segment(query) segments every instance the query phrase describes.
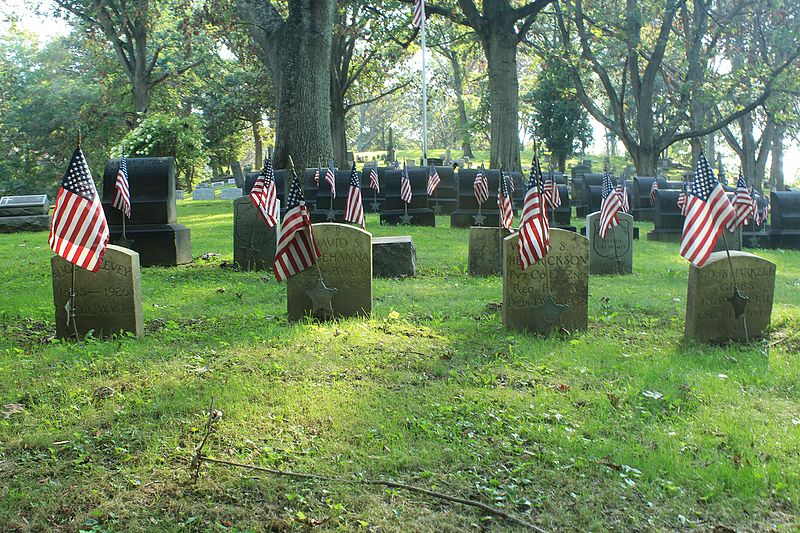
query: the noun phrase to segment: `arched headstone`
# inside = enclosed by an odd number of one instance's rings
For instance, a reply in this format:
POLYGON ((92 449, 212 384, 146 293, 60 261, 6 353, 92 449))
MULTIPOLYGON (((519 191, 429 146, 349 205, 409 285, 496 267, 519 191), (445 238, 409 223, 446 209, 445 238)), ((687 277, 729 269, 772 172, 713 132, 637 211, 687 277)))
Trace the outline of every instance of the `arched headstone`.
POLYGON ((274 262, 277 242, 278 225, 272 228, 268 227, 249 196, 244 196, 233 201, 234 213, 234 261, 241 270, 249 271, 254 270, 271 270, 274 262))
POLYGON ((633 255, 634 225, 633 218, 630 214, 619 212, 617 215, 619 223, 616 227, 611 228, 607 231, 605 240, 599 236, 600 211, 589 214, 587 218, 587 227, 591 230, 587 232, 589 239, 589 272, 594 275, 615 274, 631 274, 633 269, 633 255))

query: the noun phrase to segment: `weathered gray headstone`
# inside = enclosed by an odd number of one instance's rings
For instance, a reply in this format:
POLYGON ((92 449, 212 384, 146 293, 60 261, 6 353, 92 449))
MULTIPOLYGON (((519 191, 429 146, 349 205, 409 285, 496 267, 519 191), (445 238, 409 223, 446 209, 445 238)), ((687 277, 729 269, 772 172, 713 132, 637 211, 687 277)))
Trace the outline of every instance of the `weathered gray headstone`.
POLYGON ((185 196, 184 190, 178 189, 176 189, 175 194, 176 201, 177 200, 183 200, 185 196))
POLYGON ((192 196, 192 200, 215 200, 215 192, 213 189, 205 188, 198 188, 193 191, 192 196))
POLYGON ((30 216, 14 216, 0 217, 0 233, 33 232, 49 230, 51 218, 49 215, 34 215, 30 216))
POLYGON ((416 275, 416 251, 411 236, 392 236, 392 237, 372 238, 373 264, 373 276, 389 278, 402 277, 412 277, 416 275))
POLYGON ((218 188, 223 186, 225 182, 221 181, 211 182, 211 187, 218 188))
POLYGON ((773 302, 776 268, 774 263, 747 252, 730 251, 735 276, 741 295, 748 298, 742 315, 738 317, 734 307, 743 305, 739 298, 735 298, 730 264, 726 252, 714 252, 701 269, 690 264, 686 309, 685 338, 709 342, 719 342, 742 341, 763 336, 770 323, 773 302))
POLYGON ((503 240, 510 235, 510 231, 495 227, 470 226, 469 231, 468 274, 476 276, 503 275, 503 240))
POLYGON ((575 232, 553 228, 550 233, 551 249, 545 258, 523 271, 520 265, 517 247, 518 232, 504 239, 503 301, 503 323, 507 328, 543 333, 556 329, 562 329, 570 331, 587 329, 588 325, 588 240, 575 232))
MULTIPOLYGON (((334 317, 367 316, 371 314, 372 306, 372 234, 356 227, 337 223, 321 223, 313 225, 314 236, 321 254, 318 261, 326 287, 336 290, 330 301, 334 317)), ((325 298, 316 296, 325 292, 319 286, 319 280, 316 266, 287 279, 287 302, 288 316, 290 320, 299 320, 309 315, 327 319, 327 313, 319 310, 325 305, 325 298)))
POLYGON ((107 337, 120 332, 130 332, 140 337, 144 332, 140 287, 140 275, 139 254, 131 250, 113 245, 107 246, 100 271, 93 273, 77 267, 58 256, 53 256, 51 260, 52 280, 56 321, 56 335, 63 338, 74 337, 77 325, 78 337, 83 338, 90 330, 97 337, 107 337), (75 269, 75 280, 73 288, 75 295, 74 324, 66 319, 73 269, 75 269))
POLYGON ((47 195, 8 196, 0 198, 0 217, 13 216, 35 216, 48 215, 49 211, 49 201, 47 195))
POLYGON ((234 178, 230 178, 227 180, 227 184, 232 185, 236 184, 236 180, 234 178))
POLYGON ((734 232, 723 229, 712 252, 725 251, 726 247, 725 244, 727 240, 728 250, 741 250, 743 245, 742 228, 740 225, 734 232))
POLYGON ((600 212, 594 212, 587 216, 587 223, 589 242, 589 272, 594 275, 613 274, 632 274, 634 229, 633 216, 629 214, 620 212, 617 215, 619 222, 618 226, 608 229, 605 240, 599 236, 600 212))
POLYGON ((278 226, 269 228, 249 196, 244 196, 233 201, 234 215, 234 261, 241 270, 272 270, 277 244, 278 226))
POLYGON ((236 199, 242 197, 242 189, 238 188, 229 188, 221 190, 221 199, 236 199))

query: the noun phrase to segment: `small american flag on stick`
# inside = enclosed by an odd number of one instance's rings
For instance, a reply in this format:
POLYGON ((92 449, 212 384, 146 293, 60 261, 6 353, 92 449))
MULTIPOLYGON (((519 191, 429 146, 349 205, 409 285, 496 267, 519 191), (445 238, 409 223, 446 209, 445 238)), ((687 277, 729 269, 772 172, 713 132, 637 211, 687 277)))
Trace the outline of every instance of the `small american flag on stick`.
POLYGON ((412 191, 409 177, 408 172, 406 167, 404 166, 401 178, 401 184, 400 197, 406 204, 410 204, 412 199, 412 191))
POLYGON ((548 206, 553 209, 558 208, 561 204, 561 199, 559 190, 552 169, 549 173, 544 185, 545 191, 545 196, 548 206))
POLYGON ((539 181, 536 168, 536 162, 533 161, 523 206, 522 215, 518 238, 518 251, 521 268, 524 270, 544 257, 549 250, 549 226, 542 210, 542 196, 539 190, 539 181))
POLYGON ((321 255, 313 236, 312 227, 300 184, 290 160, 290 169, 292 181, 287 199, 287 211, 284 218, 278 243, 273 268, 277 281, 283 281, 294 275, 311 267, 321 255))
POLYGON ((425 13, 425 0, 415 0, 414 5, 413 16, 412 23, 414 27, 420 28, 424 25, 425 13))
POLYGON ((737 185, 732 203, 736 214, 729 229, 734 230, 739 227, 744 225, 757 209, 754 196, 751 196, 751 192, 748 187, 741 170, 737 181, 737 185))
POLYGON ((478 204, 482 204, 487 201, 489 196, 488 181, 485 175, 483 168, 479 168, 473 184, 474 194, 478 204))
POLYGON ((623 213, 629 213, 630 209, 627 190, 626 179, 623 175, 620 182, 616 187, 615 191, 620 197, 622 208, 623 213))
POLYGON ((362 200, 359 174, 354 163, 351 172, 345 218, 346 221, 365 227, 365 218, 362 200))
POLYGON ((249 196, 251 200, 261 215, 268 227, 275 227, 279 217, 273 166, 270 158, 268 157, 265 162, 264 167, 255 182, 249 196))
POLYGON ((376 194, 380 194, 380 187, 377 169, 376 167, 372 167, 369 177, 369 187, 374 190, 376 194))
POLYGON ((109 228, 92 177, 83 152, 79 145, 74 152, 58 193, 49 236, 49 245, 56 254, 78 267, 94 272, 100 269, 109 238, 109 228))
POLYGON ((114 198, 112 204, 113 207, 121 211, 128 218, 130 219, 131 209, 128 174, 127 160, 124 155, 121 160, 118 172, 116 177, 114 198))
POLYGON ((511 230, 513 219, 513 210, 507 180, 511 178, 507 174, 507 173, 501 170, 498 191, 498 198, 497 200, 499 212, 499 223, 501 228, 511 230))
POLYGON ((651 186, 650 193, 650 201, 652 206, 655 206, 655 202, 656 200, 655 195, 655 191, 659 188, 658 183, 656 179, 655 178, 651 186))
POLYGON ((440 178, 437 171, 433 165, 430 166, 428 181, 427 184, 427 196, 433 196, 440 182, 440 178))
POLYGON ((688 189, 686 181, 682 185, 682 189, 678 197, 677 202, 677 206, 679 207, 681 215, 686 216, 687 198, 688 189))
POLYGON ((704 154, 701 152, 697 163, 694 180, 691 189, 687 195, 687 205, 680 250, 680 255, 698 267, 703 266, 714 248, 722 230, 730 224, 736 213, 719 182, 716 178, 704 154))
POLYGON ((603 176, 602 199, 599 229, 599 234, 602 239, 605 239, 609 229, 618 225, 618 218, 617 213, 622 209, 622 203, 620 197, 615 191, 608 172, 605 172, 603 176))
POLYGON ((333 160, 330 160, 329 166, 326 172, 325 176, 325 180, 329 185, 331 192, 331 199, 336 199, 336 188, 335 175, 334 164, 333 160))

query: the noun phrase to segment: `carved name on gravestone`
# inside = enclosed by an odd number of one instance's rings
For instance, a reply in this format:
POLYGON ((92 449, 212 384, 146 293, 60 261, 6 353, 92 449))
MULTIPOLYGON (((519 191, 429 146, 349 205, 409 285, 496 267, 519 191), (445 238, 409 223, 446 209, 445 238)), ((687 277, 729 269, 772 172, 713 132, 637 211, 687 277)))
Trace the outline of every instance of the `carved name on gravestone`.
MULTIPOLYGON (((368 316, 372 309, 372 234, 356 227, 337 223, 321 223, 313 225, 313 231, 321 256, 318 261, 326 286, 336 290, 331 299, 334 317, 368 316)), ((289 320, 298 320, 309 315, 321 317, 319 312, 315 313, 315 304, 310 293, 318 287, 318 275, 316 267, 311 268, 287 279, 287 306, 289 320)))
POLYGON ((271 270, 274 262, 277 242, 278 226, 269 228, 248 195, 234 200, 234 261, 241 270, 271 270))
POLYGON ((587 227, 591 229, 588 233, 589 239, 589 272, 596 275, 611 274, 632 274, 633 242, 634 229, 633 218, 630 214, 619 212, 618 217, 619 223, 616 227, 608 229, 605 240, 599 236, 600 212, 593 212, 587 218, 587 227))
POLYGON ((140 277, 139 254, 131 250, 113 245, 109 245, 106 250, 100 270, 94 273, 75 267, 57 255, 51 258, 52 280, 56 321, 56 333, 59 338, 74 337, 76 324, 79 338, 83 337, 91 330, 95 336, 106 337, 121 332, 129 332, 141 337, 143 333, 143 320, 140 287, 140 277), (74 306, 74 314, 75 324, 68 320, 66 307, 69 300, 73 269, 75 269, 75 281, 72 287, 75 293, 74 306))
POLYGON ((747 299, 742 316, 737 317, 735 306, 742 306, 742 300, 735 297, 730 264, 725 252, 713 252, 705 265, 700 268, 690 265, 688 284, 685 329, 685 338, 709 342, 743 341, 763 336, 770 323, 773 302, 776 268, 776 264, 749 253, 738 251, 730 251, 739 293, 747 299))
POLYGON ((503 240, 510 235, 510 231, 494 227, 485 227, 471 226, 469 232, 468 273, 475 276, 503 275, 503 240))
POLYGON ((545 333, 555 329, 564 329, 570 331, 587 329, 588 323, 588 239, 571 231, 551 228, 551 249, 546 257, 523 271, 520 265, 517 247, 518 233, 504 239, 503 304, 503 322, 506 327, 517 330, 525 330, 538 333, 545 333))

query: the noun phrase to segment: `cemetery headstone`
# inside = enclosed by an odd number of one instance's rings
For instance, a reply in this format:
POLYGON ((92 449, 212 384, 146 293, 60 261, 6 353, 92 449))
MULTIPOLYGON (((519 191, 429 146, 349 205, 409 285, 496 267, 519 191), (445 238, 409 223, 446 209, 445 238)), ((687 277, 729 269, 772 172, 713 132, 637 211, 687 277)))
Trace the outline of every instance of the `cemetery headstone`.
POLYGON ((787 191, 772 191, 770 195, 771 215, 771 224, 768 230, 770 241, 770 246, 785 249, 800 250, 800 191, 795 190, 787 191))
POLYGON ((619 212, 617 215, 619 222, 618 226, 608 229, 605 240, 599 236, 600 212, 593 212, 587 218, 589 245, 589 271, 591 275, 622 274, 632 274, 633 258, 634 223, 633 218, 630 214, 619 212))
POLYGON ((553 228, 550 233, 551 249, 546 257, 523 271, 520 266, 517 246, 518 232, 504 239, 503 302, 503 322, 506 327, 517 330, 525 330, 538 333, 547 333, 553 329, 582 330, 588 328, 588 239, 574 232, 553 228))
POLYGON ((457 195, 454 169, 449 166, 436 166, 435 169, 440 178, 440 182, 433 196, 428 197, 428 207, 434 210, 437 215, 441 214, 448 215, 453 213, 457 207, 457 195))
POLYGON ((236 199, 242 197, 242 189, 236 188, 227 188, 221 190, 221 199, 236 199))
POLYGON ((236 184, 236 180, 234 178, 230 178, 227 180, 227 184, 230 185, 234 185, 236 184))
MULTIPOLYGON (((483 171, 488 181, 489 199, 482 204, 479 212, 479 205, 474 195, 474 182, 479 169, 459 169, 457 182, 458 207, 451 215, 451 227, 460 227, 467 228, 480 225, 488 227, 499 227, 499 212, 496 201, 500 175, 499 169, 487 169, 483 171)), ((516 204, 515 207, 522 207, 516 204)))
POLYGON ((701 268, 690 265, 688 284, 686 310, 685 338, 707 342, 722 343, 763 337, 770 323, 773 301, 776 270, 776 264, 747 252, 731 251, 731 260, 737 284, 742 296, 747 298, 743 313, 737 316, 741 311, 741 300, 734 297, 734 287, 731 266, 725 252, 714 252, 701 268))
POLYGON ((233 201, 234 215, 234 261, 241 270, 249 271, 254 270, 271 270, 273 265, 276 251, 278 230, 278 226, 271 228, 267 226, 258 210, 248 195, 237 199, 233 201))
POLYGON ((654 209, 650 199, 650 192, 653 181, 658 181, 659 189, 667 189, 666 180, 662 177, 652 177, 634 176, 631 188, 631 211, 636 221, 653 221, 654 215, 654 209))
POLYGON ((394 224, 421 226, 435 226, 435 215, 433 209, 428 207, 427 182, 429 171, 428 167, 415 167, 408 170, 412 193, 411 203, 407 206, 400 196, 401 176, 402 170, 389 170, 384 173, 385 181, 381 184, 384 191, 384 201, 381 207, 380 224, 396 225, 394 224))
MULTIPOLYGON (((672 242, 680 242, 682 234, 685 217, 682 215, 677 203, 681 191, 669 189, 657 189, 654 194, 655 200, 655 205, 653 209, 653 214, 654 230, 647 233, 647 240, 651 241, 672 242)), ((649 203, 649 192, 647 202, 649 203)))
POLYGON ((29 195, 25 196, 8 196, 0 198, 0 233, 31 232, 48 230, 51 218, 49 214, 49 201, 46 195, 29 195))
MULTIPOLYGON (((173 266, 191 262, 191 236, 189 228, 177 222, 175 191, 175 159, 171 157, 161 158, 127 158, 131 206, 131 218, 126 220, 125 234, 128 239, 133 241, 132 247, 139 255, 139 262, 142 267, 155 266, 173 266)), ((109 224, 110 242, 118 242, 122 236, 122 213, 112 206, 114 195, 114 188, 120 160, 114 159, 107 162, 103 178, 103 209, 109 224)), ((214 194, 213 189, 208 189, 209 193, 214 194)))
POLYGON ((411 277, 416 276, 416 249, 410 236, 394 236, 390 237, 372 238, 373 264, 373 276, 384 278, 411 277))
POLYGON ((503 241, 511 233, 507 230, 495 227, 485 227, 471 226, 469 230, 468 274, 475 276, 503 275, 503 241))
POLYGON ((93 273, 77 267, 58 256, 52 256, 51 265, 56 324, 56 335, 61 338, 74 337, 76 326, 79 338, 84 338, 91 330, 96 337, 107 337, 120 332, 130 332, 138 337, 144 334, 140 286, 140 275, 139 254, 132 250, 108 244, 100 271, 93 273), (74 291, 74 320, 68 320, 67 313, 71 284, 74 291), (73 267, 75 269, 74 284, 72 286, 73 267))
POLYGON ((216 181, 211 183, 211 187, 215 188, 219 188, 223 186, 225 182, 221 181, 216 181))
MULTIPOLYGON (((372 309, 372 238, 371 234, 357 227, 335 223, 320 223, 313 226, 314 235, 321 254, 318 263, 326 286, 335 290, 331 299, 334 317, 369 316, 372 309)), ((287 302, 288 316, 290 320, 299 320, 308 315, 324 318, 315 312, 315 302, 319 279, 316 267, 311 268, 293 276, 287 280, 287 302)))
POLYGON ((213 200, 216 198, 214 190, 209 188, 196 188, 192 193, 192 200, 213 200))
POLYGON ((185 196, 184 191, 180 189, 176 189, 175 194, 176 200, 183 200, 185 196))

